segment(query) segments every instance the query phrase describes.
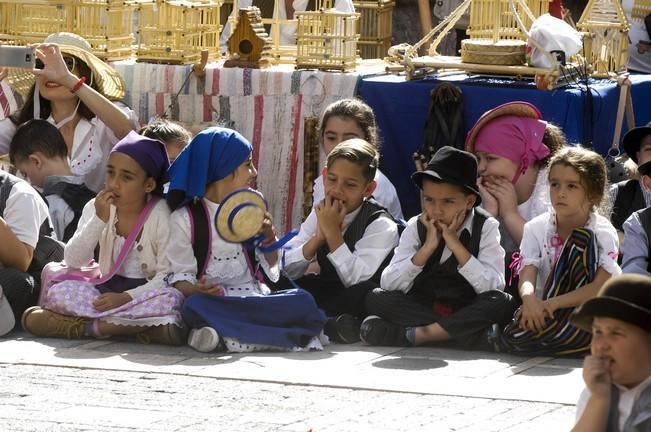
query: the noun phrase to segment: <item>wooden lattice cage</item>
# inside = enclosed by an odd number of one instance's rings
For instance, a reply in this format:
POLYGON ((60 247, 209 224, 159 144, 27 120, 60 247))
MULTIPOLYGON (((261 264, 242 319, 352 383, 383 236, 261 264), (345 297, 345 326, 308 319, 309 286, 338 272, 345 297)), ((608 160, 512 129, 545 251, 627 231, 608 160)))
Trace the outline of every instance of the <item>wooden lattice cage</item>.
POLYGON ((40 43, 49 35, 53 33, 74 30, 76 4, 75 0, 40 1, 36 0, 31 1, 15 0, 3 0, 0 4, 0 33, 4 41, 10 41, 17 45, 23 45, 31 43, 40 43))
MULTIPOLYGON (((470 19, 467 33, 471 39, 490 39, 495 40, 514 39, 527 40, 526 36, 519 27, 510 4, 508 0, 473 0, 470 4, 470 19)), ((536 17, 548 12, 550 0, 527 0, 526 3, 533 16, 536 17)), ((532 20, 530 18, 516 2, 515 8, 522 20, 525 27, 530 28, 532 24, 532 20)))
POLYGON ((355 70, 357 63, 357 44, 359 37, 357 30, 357 25, 359 18, 359 13, 349 13, 339 12, 333 9, 314 12, 302 12, 296 14, 298 22, 296 35, 297 43, 297 57, 296 62, 297 68, 313 68, 325 70, 339 70, 344 71, 355 70))
POLYGON ((625 70, 628 59, 628 35, 629 25, 623 10, 620 0, 590 0, 577 24, 577 28, 584 33, 584 50, 586 54, 586 59, 592 71, 592 76, 605 77, 612 73, 618 73, 625 70))
POLYGON ((392 35, 392 15, 395 4, 394 0, 376 0, 374 1, 352 1, 356 11, 360 14, 359 27, 360 38, 358 42, 361 58, 384 58, 391 45, 392 35))
POLYGON ((160 0, 148 1, 140 1, 140 9, 138 31, 138 43, 137 54, 138 60, 179 64, 191 64, 200 62, 202 50, 208 51, 208 59, 212 61, 220 58, 219 37, 221 31, 220 16, 221 0, 160 0))
POLYGON ((74 32, 85 38, 91 44, 94 54, 103 59, 109 61, 127 59, 132 57, 134 40, 133 27, 133 16, 135 9, 134 3, 130 1, 114 0, 76 0, 76 23, 74 32))
POLYGON ((651 12, 651 0, 635 0, 633 6, 631 17, 634 20, 643 21, 651 12))

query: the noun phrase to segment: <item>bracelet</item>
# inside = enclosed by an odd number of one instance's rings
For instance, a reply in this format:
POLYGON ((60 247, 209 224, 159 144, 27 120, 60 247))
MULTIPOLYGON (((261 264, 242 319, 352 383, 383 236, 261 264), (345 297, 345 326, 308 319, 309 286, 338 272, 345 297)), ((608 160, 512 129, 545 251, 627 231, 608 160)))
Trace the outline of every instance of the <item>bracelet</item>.
POLYGON ((86 77, 84 76, 82 76, 73 87, 70 91, 70 92, 74 94, 75 93, 84 85, 86 81, 86 77))

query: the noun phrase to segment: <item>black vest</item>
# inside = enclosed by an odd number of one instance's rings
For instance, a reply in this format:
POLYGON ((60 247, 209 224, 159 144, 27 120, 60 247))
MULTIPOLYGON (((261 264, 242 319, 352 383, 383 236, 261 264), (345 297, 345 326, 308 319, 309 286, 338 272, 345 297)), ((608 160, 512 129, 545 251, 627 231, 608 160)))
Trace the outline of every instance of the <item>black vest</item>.
MULTIPOLYGON (((362 203, 360 211, 350 224, 343 236, 344 242, 352 252, 354 252, 356 243, 362 238, 367 227, 380 216, 385 216, 392 219, 388 211, 373 199, 368 199, 362 203)), ((320 268, 320 274, 324 281, 330 280, 335 284, 343 285, 333 265, 327 257, 327 255, 330 251, 326 243, 317 252, 317 258, 320 268)), ((376 272, 369 280, 376 282, 379 288, 380 277, 383 270, 390 262, 392 255, 392 250, 379 267, 376 272)))
POLYGON ((86 203, 97 195, 91 190, 83 184, 74 184, 61 181, 53 184, 49 184, 44 188, 43 193, 46 197, 50 195, 56 195, 60 196, 73 212, 74 215, 72 221, 65 227, 62 241, 67 242, 74 234, 86 203))
POLYGON ((615 201, 613 205, 611 220, 612 224, 617 230, 622 231, 623 224, 630 215, 635 211, 646 208, 646 203, 638 180, 633 179, 617 183, 615 201))
MULTIPOLYGON (((409 292, 409 296, 424 304, 441 303, 451 307, 455 311, 469 304, 477 295, 473 287, 458 271, 458 262, 453 253, 445 262, 440 262, 443 251, 446 243, 442 240, 425 265, 421 273, 415 278, 413 286, 409 292)), ((478 206, 474 210, 474 217, 472 223, 472 236, 465 228, 460 235, 460 241, 472 256, 477 257, 480 248, 481 234, 484 223, 490 215, 478 206)), ((426 228, 418 219, 418 235, 423 245, 426 235, 426 228)))
POLYGON ((651 415, 648 414, 651 412, 651 386, 647 386, 639 395, 632 408, 630 414, 623 427, 620 431, 619 424, 619 406, 620 392, 618 387, 611 385, 611 396, 609 413, 606 431, 608 432, 647 432, 651 431, 651 415))

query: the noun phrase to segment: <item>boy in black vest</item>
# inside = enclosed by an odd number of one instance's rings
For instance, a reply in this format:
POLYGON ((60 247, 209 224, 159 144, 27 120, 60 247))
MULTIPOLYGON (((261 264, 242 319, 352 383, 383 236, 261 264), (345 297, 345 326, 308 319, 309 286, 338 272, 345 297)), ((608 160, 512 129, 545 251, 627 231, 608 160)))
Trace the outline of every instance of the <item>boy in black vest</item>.
POLYGON ((297 279, 295 283, 311 293, 319 306, 332 318, 326 325, 325 332, 334 342, 351 343, 359 341, 359 328, 362 318, 366 316, 364 300, 368 292, 379 285, 380 275, 399 239, 398 226, 386 209, 375 202, 371 197, 376 185, 374 178, 378 166, 379 156, 375 147, 362 139, 350 139, 340 143, 329 153, 323 173, 324 181, 325 199, 314 208, 301 226, 299 234, 289 242, 282 261, 283 269, 290 278, 297 279), (305 275, 310 261, 316 257, 320 267, 320 274, 305 275))
POLYGON ((496 323, 505 324, 516 310, 512 297, 503 292, 505 282, 503 261, 505 252, 501 246, 497 220, 477 206, 481 200, 477 186, 477 162, 473 154, 448 146, 438 150, 424 171, 413 173, 412 178, 422 191, 423 212, 409 221, 389 266, 382 272, 381 287, 372 291, 366 298, 366 308, 370 315, 361 325, 361 339, 369 345, 408 346, 447 341, 451 341, 464 348, 491 349, 487 338, 489 329, 496 323))
POLYGON ((69 164, 68 151, 65 141, 57 128, 45 120, 35 119, 26 122, 18 127, 11 141, 9 154, 11 163, 24 173, 33 186, 40 189, 47 200, 49 212, 56 235, 59 240, 66 242, 71 238, 75 231, 84 206, 91 199, 95 197, 95 193, 85 186, 81 177, 73 176, 69 164))
MULTIPOLYGON (((651 263, 650 259, 651 235, 651 207, 647 207, 640 210, 634 211, 623 224, 623 229, 626 240, 621 247, 622 263, 621 267, 623 273, 636 273, 651 276, 651 263)), ((651 160, 639 166, 638 170, 640 174, 640 183, 646 185, 651 189, 651 160)))
MULTIPOLYGON (((610 191, 610 195, 613 200, 613 206, 611 218, 611 222, 617 230, 619 235, 620 245, 624 244, 623 224, 633 212, 647 207, 651 205, 651 183, 645 186, 643 183, 643 176, 640 172, 640 179, 633 179, 627 180, 611 185, 610 191)), ((624 151, 633 162, 639 166, 651 161, 651 123, 647 125, 631 129, 624 135, 623 142, 624 151)))

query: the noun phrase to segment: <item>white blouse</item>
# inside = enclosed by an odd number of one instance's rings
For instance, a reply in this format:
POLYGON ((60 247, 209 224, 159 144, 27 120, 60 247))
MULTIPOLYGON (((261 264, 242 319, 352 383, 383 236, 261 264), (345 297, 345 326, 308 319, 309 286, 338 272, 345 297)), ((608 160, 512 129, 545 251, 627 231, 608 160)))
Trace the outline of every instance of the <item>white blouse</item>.
MULTIPOLYGON (((249 266, 248 259, 241 244, 227 242, 218 235, 213 223, 219 204, 203 199, 210 213, 210 227, 212 235, 212 243, 206 270, 206 278, 223 285, 227 295, 238 296, 245 296, 266 295, 271 291, 266 285, 255 278, 249 266)), ((195 284, 197 280, 197 264, 191 245, 191 228, 190 217, 186 208, 182 207, 173 212, 171 217, 170 238, 167 256, 171 273, 167 280, 170 285, 180 281, 185 281, 195 284)), ((271 281, 275 282, 279 280, 280 273, 278 263, 272 266, 267 261, 263 253, 256 249, 255 256, 262 269, 271 281)))
MULTIPOLYGON (((110 151, 119 140, 110 128, 103 123, 96 115, 91 121, 82 117, 75 128, 71 153, 70 166, 73 175, 82 177, 86 186, 97 193, 104 187, 106 164, 110 151)), ((0 154, 5 154, 9 152, 9 145, 15 133, 16 127, 10 119, 6 118, 0 121, 0 154)), ((138 119, 134 111, 117 101, 115 105, 128 115, 135 129, 139 127, 138 119)), ((51 115, 47 120, 54 125, 54 120, 51 115)))
MULTIPOLYGON (((563 240, 558 236, 555 212, 553 210, 536 217, 525 224, 522 242, 520 247, 521 263, 521 268, 528 265, 534 266, 538 269, 535 290, 536 297, 542 298, 545 284, 549 275, 552 271, 564 245, 563 240)), ((597 243, 598 264, 607 272, 614 276, 621 274, 621 269, 617 263, 619 243, 616 231, 608 219, 595 213, 591 213, 585 228, 592 230, 595 234, 597 243)))

